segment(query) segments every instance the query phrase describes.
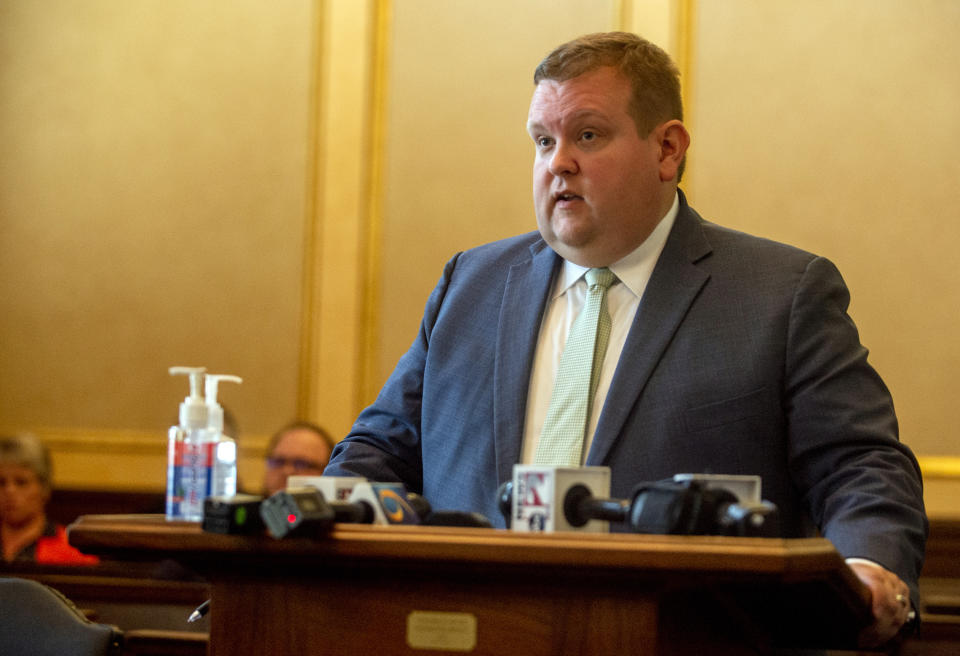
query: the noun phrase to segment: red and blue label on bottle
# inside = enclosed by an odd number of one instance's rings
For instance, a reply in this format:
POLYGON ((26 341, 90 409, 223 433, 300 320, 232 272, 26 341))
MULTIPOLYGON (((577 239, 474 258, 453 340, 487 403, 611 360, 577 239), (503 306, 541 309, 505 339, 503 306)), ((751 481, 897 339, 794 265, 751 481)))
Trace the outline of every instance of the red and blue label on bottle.
POLYGON ((168 457, 166 508, 166 516, 167 520, 202 521, 204 501, 211 493, 212 479, 212 469, 215 457, 216 442, 196 439, 196 436, 190 436, 177 426, 170 430, 170 441, 168 457))

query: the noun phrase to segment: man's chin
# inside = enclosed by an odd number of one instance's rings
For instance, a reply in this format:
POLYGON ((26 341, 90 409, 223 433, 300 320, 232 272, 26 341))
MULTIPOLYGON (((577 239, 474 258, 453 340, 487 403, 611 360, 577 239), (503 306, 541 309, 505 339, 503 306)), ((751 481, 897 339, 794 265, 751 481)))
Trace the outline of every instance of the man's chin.
POLYGON ((553 220, 546 230, 541 227, 540 231, 546 241, 558 252, 565 249, 574 250, 581 250, 587 248, 593 240, 594 234, 592 227, 581 223, 575 224, 568 220, 559 221, 553 220))

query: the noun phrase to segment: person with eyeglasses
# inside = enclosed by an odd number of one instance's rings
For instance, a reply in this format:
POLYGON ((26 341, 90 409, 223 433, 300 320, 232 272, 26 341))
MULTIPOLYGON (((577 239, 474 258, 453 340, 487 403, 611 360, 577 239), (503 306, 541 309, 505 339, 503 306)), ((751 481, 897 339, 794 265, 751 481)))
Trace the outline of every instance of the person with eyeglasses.
POLYGON ((296 421, 285 426, 273 435, 268 446, 264 482, 264 492, 268 496, 286 488, 287 478, 291 475, 321 475, 330 457, 335 441, 323 428, 310 422, 296 421))

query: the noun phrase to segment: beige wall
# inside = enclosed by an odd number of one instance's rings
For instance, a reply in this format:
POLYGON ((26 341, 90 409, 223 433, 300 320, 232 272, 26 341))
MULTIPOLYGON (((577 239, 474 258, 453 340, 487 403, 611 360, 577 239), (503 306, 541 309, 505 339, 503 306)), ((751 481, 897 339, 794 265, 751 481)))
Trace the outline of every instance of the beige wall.
POLYGON ((380 294, 379 339, 375 354, 376 369, 370 396, 376 392, 416 334, 425 300, 439 278, 443 265, 454 253, 479 244, 536 229, 530 187, 532 150, 525 126, 535 64, 556 44, 585 32, 610 29, 615 3, 593 0, 563 1, 564 11, 558 11, 556 0, 534 0, 520 3, 410 0, 394 2, 389 69, 389 99, 387 117, 379 290, 380 294))
POLYGON ((700 9, 696 42, 693 166, 689 189, 697 204, 719 222, 792 243, 831 258, 845 275, 853 296, 851 313, 897 401, 903 437, 923 453, 957 452, 950 410, 955 401, 952 382, 960 357, 960 282, 956 250, 960 242, 960 162, 955 153, 960 140, 960 48, 955 37, 960 29, 960 3, 949 0, 892 1, 849 0, 842 2, 705 2, 700 9))
MULTIPOLYGON (((187 385, 166 375, 168 365, 206 365, 213 371, 242 375, 246 383, 221 393, 248 435, 267 431, 296 414, 301 265, 307 179, 309 93, 311 81, 312 3, 286 1, 266 11, 260 2, 197 3, 186 0, 155 2, 5 0, 0 5, 0 147, 3 153, 0 194, 0 429, 38 431, 64 450, 105 439, 127 457, 162 446, 165 426, 172 422, 187 385)), ((114 471, 91 461, 90 482, 162 486, 162 467, 114 471)))
POLYGON ((957 207, 957 162, 947 148, 958 142, 958 4, 950 0, 795 2, 659 0, 487 0, 296 0, 230 3, 2 0, 0 4, 0 40, 8 53, 0 62, 0 300, 0 430, 36 430, 54 445, 62 483, 103 487, 162 487, 163 432, 187 388, 165 374, 171 364, 199 364, 246 379, 222 394, 242 424, 242 477, 256 488, 265 435, 294 414, 320 420, 340 435, 374 394, 414 336, 424 303, 448 257, 460 249, 534 228, 529 182, 532 153, 524 127, 533 66, 551 46, 583 32, 622 27, 649 35, 672 51, 684 69, 693 146, 685 188, 700 211, 713 220, 816 250, 838 263, 854 293, 852 312, 897 401, 905 440, 925 457, 937 512, 956 512, 954 464, 930 456, 960 456, 949 412, 959 287, 951 266, 959 229, 946 208, 957 207))
POLYGON ((177 400, 187 392, 185 380, 170 380, 165 368, 173 364, 198 365, 246 377, 244 386, 223 390, 247 431, 263 431, 294 414, 304 199, 311 27, 309 2, 282 2, 283 11, 263 12, 257 2, 236 2, 229 13, 185 0, 165 3, 86 1, 0 3, 0 39, 5 51, 0 70, 0 144, 4 156, 0 180, 0 288, 5 308, 0 317, 0 415, 4 426, 161 429, 175 417, 177 400))
MULTIPOLYGON (((960 282, 957 249, 960 244, 960 161, 955 153, 960 140, 960 43, 960 4, 952 0, 862 0, 794 2, 741 1, 699 2, 694 36, 691 175, 686 186, 694 203, 706 216, 721 223, 800 246, 831 258, 844 274, 852 293, 851 313, 877 367, 893 393, 900 421, 901 438, 923 456, 960 455, 960 447, 952 411, 956 404, 953 382, 960 359, 960 282)), ((924 462, 929 504, 934 512, 960 511, 955 464, 928 457, 924 462)))

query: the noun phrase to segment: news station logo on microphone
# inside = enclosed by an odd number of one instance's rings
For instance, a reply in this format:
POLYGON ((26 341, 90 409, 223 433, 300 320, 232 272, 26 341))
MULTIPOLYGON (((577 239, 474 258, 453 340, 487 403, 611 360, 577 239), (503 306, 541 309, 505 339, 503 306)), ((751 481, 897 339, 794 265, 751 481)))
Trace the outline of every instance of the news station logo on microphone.
POLYGON ((354 486, 349 501, 366 503, 372 507, 375 524, 421 524, 420 518, 410 503, 409 495, 403 485, 396 483, 382 483, 360 482, 354 486))
POLYGON ((407 501, 403 492, 393 489, 380 487, 376 492, 382 509, 389 523, 393 524, 410 523, 418 523, 417 516, 415 512, 407 501))
POLYGON ((606 467, 551 467, 517 464, 513 470, 513 486, 511 504, 511 529, 517 532, 544 532, 567 531, 607 532, 610 528, 607 521, 591 520, 581 527, 574 527, 567 520, 564 514, 563 502, 568 491, 575 485, 585 486, 596 498, 608 497, 610 492, 610 469, 606 467))

